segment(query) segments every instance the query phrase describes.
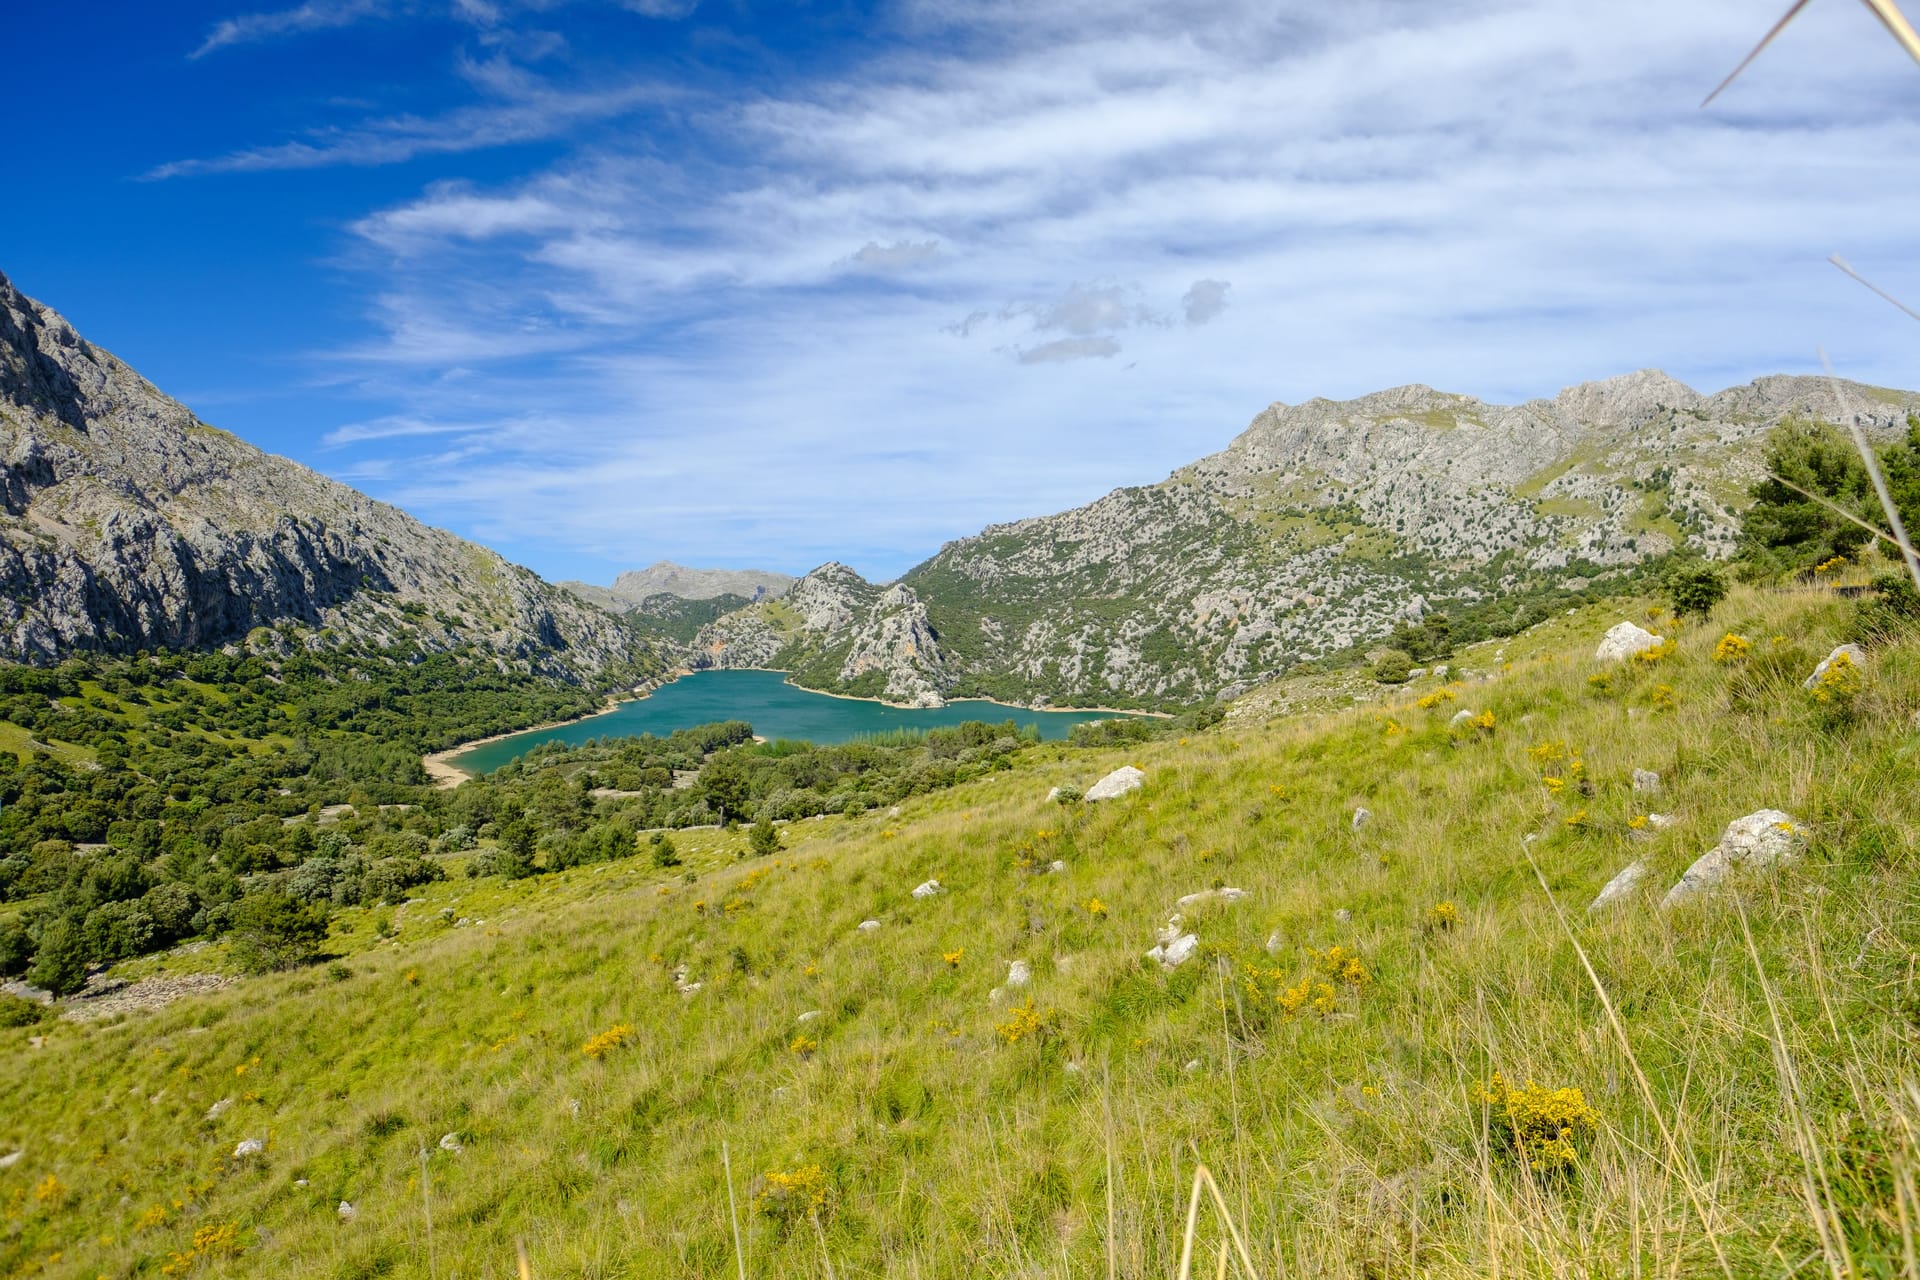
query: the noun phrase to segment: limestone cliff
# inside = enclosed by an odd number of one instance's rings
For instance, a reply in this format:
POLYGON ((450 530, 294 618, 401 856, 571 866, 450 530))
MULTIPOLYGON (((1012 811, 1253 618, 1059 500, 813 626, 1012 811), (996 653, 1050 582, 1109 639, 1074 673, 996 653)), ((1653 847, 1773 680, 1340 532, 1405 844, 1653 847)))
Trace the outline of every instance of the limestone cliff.
POLYGON ((629 628, 503 558, 208 425, 0 276, 0 658, 46 662, 74 650, 185 649, 241 642, 260 628, 294 628, 270 643, 322 645, 352 640, 443 650, 464 645, 525 671, 587 681, 619 667, 653 665, 652 651, 629 628))

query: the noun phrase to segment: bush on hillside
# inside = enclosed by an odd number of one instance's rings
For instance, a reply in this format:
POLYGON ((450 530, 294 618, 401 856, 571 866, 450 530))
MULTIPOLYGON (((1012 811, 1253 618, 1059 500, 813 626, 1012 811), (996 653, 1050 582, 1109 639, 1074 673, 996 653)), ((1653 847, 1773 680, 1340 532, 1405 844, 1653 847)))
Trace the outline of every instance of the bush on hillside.
POLYGON ((1676 615, 1706 618, 1728 593, 1728 582, 1724 572, 1718 565, 1701 561, 1680 564, 1668 572, 1665 584, 1671 608, 1676 615))
POLYGON ((1372 674, 1377 681, 1384 684, 1401 684, 1410 679, 1413 662, 1412 656, 1403 649, 1389 649, 1376 656, 1372 666, 1372 674))
POLYGON ((285 893, 272 891, 247 895, 230 909, 230 954, 243 972, 258 973, 294 968, 316 959, 327 934, 327 912, 324 906, 303 902, 285 893))

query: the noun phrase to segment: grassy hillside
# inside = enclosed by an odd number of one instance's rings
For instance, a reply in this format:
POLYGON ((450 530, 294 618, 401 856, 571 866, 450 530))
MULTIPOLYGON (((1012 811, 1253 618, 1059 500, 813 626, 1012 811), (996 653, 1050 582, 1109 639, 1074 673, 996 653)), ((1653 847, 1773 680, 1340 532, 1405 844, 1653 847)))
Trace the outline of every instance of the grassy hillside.
MULTIPOLYGON (((348 908, 334 917, 336 961, 107 1022, 0 1029, 0 1159, 0 1275, 508 1276, 520 1241, 536 1277, 1174 1275, 1196 1161, 1209 1165, 1260 1276, 1911 1274, 1920 1096, 1915 1094, 1920 648, 1911 636, 1873 649, 1858 688, 1809 693, 1800 681, 1844 634, 1852 605, 1822 593, 1737 592, 1656 662, 1599 667, 1591 650, 1620 612, 1596 607, 1454 659, 1489 676, 1443 689, 1426 680, 1342 712, 1248 721, 1100 755, 1053 745, 1024 752, 1017 767, 885 810, 788 824, 783 852, 745 860, 746 832, 679 835, 685 868, 656 872, 643 855, 518 882, 454 875, 403 907, 348 908), (1730 820, 1769 806, 1792 814, 1808 856, 1667 912, 1657 899, 1730 820), (1142 957, 1182 894, 1243 888, 1182 911, 1200 951, 1171 972, 1142 957), (1145 789, 1119 801, 1062 807, 1043 798, 1126 762, 1146 770, 1145 789), (1601 885, 1638 856, 1651 871, 1625 904, 1592 917, 1584 909, 1601 885), (1507 1116, 1544 1119, 1532 1143, 1517 1157, 1507 1116), (1659 770, 1664 794, 1635 793, 1633 769, 1659 770), (1751 640, 1745 657, 1715 658, 1726 632, 1751 640), (1484 1102, 1494 1075, 1532 1093, 1484 1102), (1013 961, 1031 968, 1031 985, 1007 991, 1013 961)), ((1197 1270, 1211 1272, 1226 1237, 1212 1206, 1199 1216, 1197 1270)), ((219 946, 137 963, 172 973, 220 965, 219 946)))

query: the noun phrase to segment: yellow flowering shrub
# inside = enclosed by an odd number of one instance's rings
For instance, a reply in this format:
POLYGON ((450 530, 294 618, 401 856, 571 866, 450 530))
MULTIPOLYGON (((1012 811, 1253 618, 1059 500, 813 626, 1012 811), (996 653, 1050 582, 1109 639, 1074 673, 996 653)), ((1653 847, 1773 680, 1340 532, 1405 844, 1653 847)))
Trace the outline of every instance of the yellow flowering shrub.
POLYGON ((1083 906, 1089 916, 1097 918, 1106 917, 1109 913, 1109 908, 1097 897, 1090 897, 1083 906))
POLYGON ((811 1164, 787 1172, 771 1171, 765 1174, 763 1188, 753 1199, 753 1208, 763 1215, 784 1221, 820 1215, 827 1208, 829 1189, 828 1178, 819 1164, 811 1164))
POLYGON ((1450 929, 1458 923, 1459 911, 1456 903, 1451 900, 1445 900, 1435 904, 1428 909, 1427 920, 1434 928, 1442 930, 1450 929))
POLYGON ((1848 558, 1844 555, 1836 555, 1814 566, 1814 573, 1824 575, 1836 573, 1848 564, 1848 558))
POLYGON ((803 1058, 810 1057, 818 1048, 818 1042, 803 1034, 795 1036, 788 1046, 789 1052, 796 1056, 803 1058))
POLYGON ((1372 976, 1358 954, 1347 948, 1337 945, 1322 952, 1313 952, 1319 968, 1328 977, 1353 986, 1362 987, 1372 982, 1372 976))
POLYGON ((1677 641, 1671 638, 1667 638, 1656 645, 1640 650, 1633 655, 1633 661, 1644 666, 1654 666, 1677 652, 1677 641))
POLYGON ((1751 642, 1747 637, 1728 631, 1716 645, 1712 655, 1714 661, 1722 665, 1744 661, 1751 651, 1751 642))
POLYGON ((173 1253, 168 1262, 159 1268, 162 1275, 183 1275, 195 1269, 199 1260, 203 1258, 234 1256, 243 1251, 239 1241, 237 1223, 206 1224, 196 1229, 188 1250, 173 1253))
POLYGON ((1416 705, 1422 709, 1432 709, 1441 705, 1457 701, 1457 695, 1451 687, 1442 687, 1420 697, 1416 701, 1416 705))
POLYGON ((1025 1003, 1010 1009, 1008 1019, 995 1027, 996 1034, 1008 1045, 1016 1044, 1023 1040, 1043 1036, 1050 1027, 1051 1012, 1036 1008, 1032 1000, 1028 999, 1025 1003))
POLYGON ((1674 687, 1668 684, 1663 683, 1655 686, 1650 697, 1654 707, 1660 709, 1673 709, 1677 704, 1677 696, 1674 687))
POLYGON ((57 1201, 65 1197, 67 1189, 54 1173, 48 1173, 34 1188, 34 1197, 37 1202, 46 1203, 57 1201))
POLYGON ((957 969, 963 960, 964 954, 964 948, 957 948, 942 954, 942 961, 947 967, 957 969))
POLYGON ((1848 706, 1860 692, 1864 683, 1860 670, 1847 653, 1842 652, 1835 655, 1815 682, 1812 695, 1817 702, 1831 706, 1848 706))
POLYGON ((1599 1116, 1578 1088, 1547 1089, 1530 1081, 1517 1089, 1496 1072, 1487 1084, 1476 1086, 1473 1102, 1485 1107, 1496 1149, 1525 1162, 1529 1169, 1539 1172, 1556 1172, 1568 1170, 1577 1159, 1579 1143, 1598 1131, 1599 1116))
POLYGON ((1493 711, 1485 711, 1472 719, 1470 723, 1473 728, 1484 733, 1492 733, 1497 726, 1497 719, 1493 711))
POLYGON ((584 1042, 581 1050, 584 1055, 597 1060, 601 1059, 623 1045, 636 1034, 635 1028, 630 1024, 621 1023, 616 1025, 584 1042))

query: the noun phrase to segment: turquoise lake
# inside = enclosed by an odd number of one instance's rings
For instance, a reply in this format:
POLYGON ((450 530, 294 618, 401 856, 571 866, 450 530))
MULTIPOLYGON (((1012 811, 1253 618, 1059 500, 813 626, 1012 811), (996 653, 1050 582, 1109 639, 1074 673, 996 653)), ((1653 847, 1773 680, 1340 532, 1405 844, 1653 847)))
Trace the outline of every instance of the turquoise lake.
POLYGON ((501 767, 536 745, 555 741, 575 746, 599 738, 666 734, 681 728, 728 720, 748 720, 758 737, 808 741, 824 745, 843 743, 874 734, 955 726, 971 720, 998 724, 1010 720, 1023 727, 1037 727, 1043 739, 1064 738, 1075 724, 1111 718, 1117 713, 1078 711, 1037 711, 980 701, 959 701, 937 709, 909 709, 815 693, 787 683, 782 673, 767 671, 705 671, 681 677, 641 699, 625 702, 605 713, 557 727, 526 731, 475 747, 451 759, 453 766, 470 773, 485 773, 501 767))

